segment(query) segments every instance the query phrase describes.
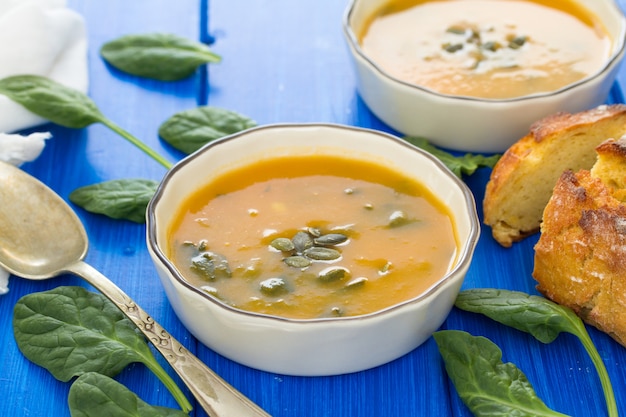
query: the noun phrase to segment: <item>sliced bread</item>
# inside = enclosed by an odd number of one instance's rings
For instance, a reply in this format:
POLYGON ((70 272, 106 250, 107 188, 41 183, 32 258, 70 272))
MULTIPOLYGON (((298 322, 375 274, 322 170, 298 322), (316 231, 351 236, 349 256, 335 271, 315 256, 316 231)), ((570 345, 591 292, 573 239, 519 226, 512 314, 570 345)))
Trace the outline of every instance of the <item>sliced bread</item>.
POLYGON ((494 168, 487 186, 483 202, 484 216, 484 223, 492 228, 492 235, 501 245, 507 247, 529 235, 539 231, 543 211, 561 174, 567 170, 577 171, 581 169, 590 169, 596 160, 595 148, 608 138, 621 138, 626 132, 626 105, 617 104, 602 106, 575 114, 559 113, 545 118, 537 122, 532 126, 528 135, 521 139, 505 152, 494 168))

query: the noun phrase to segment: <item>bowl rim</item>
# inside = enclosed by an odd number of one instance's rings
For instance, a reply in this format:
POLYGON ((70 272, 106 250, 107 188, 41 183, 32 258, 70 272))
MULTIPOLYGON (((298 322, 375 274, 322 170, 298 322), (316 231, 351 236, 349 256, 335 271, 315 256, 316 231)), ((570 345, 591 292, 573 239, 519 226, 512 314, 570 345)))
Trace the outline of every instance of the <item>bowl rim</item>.
POLYGON ((344 11, 342 22, 343 31, 353 55, 355 54, 367 64, 376 73, 384 79, 418 92, 447 99, 459 100, 467 102, 500 103, 512 103, 539 99, 563 94, 580 86, 591 82, 600 78, 619 62, 626 51, 626 16, 615 0, 605 0, 610 2, 612 7, 618 12, 618 16, 621 22, 620 36, 616 38, 617 46, 610 57, 598 71, 573 83, 564 86, 554 91, 535 93, 523 96, 497 99, 458 95, 442 93, 419 85, 404 81, 389 74, 364 53, 350 24, 350 18, 354 11, 356 5, 360 0, 350 0, 344 11))
POLYGON ((176 282, 219 308, 238 315, 243 315, 257 319, 301 324, 308 323, 322 323, 344 321, 359 321, 388 314, 413 304, 417 304, 434 295, 442 287, 469 267, 480 236, 480 223, 477 212, 475 199, 469 187, 435 156, 391 134, 373 129, 332 123, 275 123, 254 127, 211 141, 195 152, 187 156, 174 165, 165 175, 159 184, 155 193, 148 204, 146 212, 146 234, 148 247, 153 254, 176 282), (166 188, 172 177, 194 159, 213 148, 247 135, 263 130, 312 128, 338 129, 351 131, 355 133, 367 133, 377 135, 418 153, 432 162, 441 175, 447 176, 462 193, 469 223, 468 238, 460 243, 457 261, 449 271, 419 295, 410 299, 370 313, 352 316, 299 319, 266 314, 249 311, 233 307, 207 294, 186 280, 164 253, 157 243, 157 231, 156 208, 164 194, 166 188))

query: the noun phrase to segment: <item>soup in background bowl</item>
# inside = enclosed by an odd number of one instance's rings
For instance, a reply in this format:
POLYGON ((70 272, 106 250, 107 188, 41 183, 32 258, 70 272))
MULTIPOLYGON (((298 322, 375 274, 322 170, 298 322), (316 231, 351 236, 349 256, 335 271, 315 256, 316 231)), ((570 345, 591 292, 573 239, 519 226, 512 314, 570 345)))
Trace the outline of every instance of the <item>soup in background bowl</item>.
POLYGON ((595 107, 606 101, 624 55, 626 35, 626 19, 615 0, 461 0, 433 1, 421 0, 351 0, 343 19, 344 33, 354 65, 358 92, 370 110, 393 129, 406 135, 423 137, 440 147, 469 152, 502 152, 526 134, 535 121, 561 111, 573 113, 595 107), (554 16, 559 16, 570 26, 578 29, 563 30, 564 23, 557 24, 554 16), (418 13, 422 7, 429 10, 427 18, 418 13), (410 22, 396 23, 393 16, 410 22), (581 34, 577 41, 572 31, 581 34), (532 13, 532 19, 520 20, 532 13))
MULTIPOLYGON (((416 348, 442 324, 452 307, 469 266, 479 234, 479 226, 474 199, 467 186, 432 156, 393 136, 369 130, 337 125, 304 124, 300 125, 274 125, 256 128, 213 142, 179 163, 167 173, 148 208, 147 223, 148 247, 170 303, 180 319, 196 338, 215 351, 238 362, 261 370, 294 375, 328 375, 359 371, 388 362, 416 348), (362 260, 374 273, 357 271, 351 262, 360 257, 347 252, 370 232, 342 219, 327 217, 318 201, 303 202, 315 208, 301 217, 288 218, 288 210, 295 210, 267 190, 268 182, 275 178, 297 179, 296 186, 310 190, 297 193, 315 197, 314 185, 305 186, 297 181, 318 175, 356 178, 363 182, 342 183, 335 191, 336 197, 357 203, 354 208, 378 214, 372 227, 388 231, 420 227, 419 215, 411 198, 421 198, 444 229, 432 229, 424 239, 436 242, 436 234, 450 233, 452 242, 443 258, 440 274, 415 294, 369 311, 344 314, 350 305, 324 304, 323 311, 304 317, 240 308, 217 284, 218 279, 228 284, 239 277, 233 271, 252 274, 243 298, 251 299, 250 291, 266 291, 273 303, 299 288, 296 281, 289 281, 283 294, 272 292, 281 286, 271 278, 291 279, 281 274, 287 269, 312 281, 315 287, 355 293, 399 267, 403 262, 393 259, 394 249, 384 250, 380 258, 362 260), (205 207, 207 202, 229 196, 218 188, 208 189, 233 175, 226 188, 243 190, 251 187, 262 198, 272 200, 262 204, 254 198, 242 206, 225 204, 219 217, 205 207), (214 255, 212 266, 199 265, 219 274, 200 283, 179 265, 173 254, 176 248, 189 251, 181 257, 185 264, 209 251, 214 255), (278 238, 296 243, 299 231, 313 239, 331 235, 331 244, 314 242, 312 246, 324 253, 328 249, 338 252, 340 258, 318 259, 306 251, 275 245, 278 238), (233 254, 224 248, 236 240, 228 230, 248 231, 258 252, 240 261, 227 261, 233 254), (177 228, 183 221, 185 211, 191 212, 191 223, 201 223, 199 235, 177 237, 177 228), (322 270, 335 267, 346 269, 347 274, 320 282, 322 270), (258 258, 263 263, 280 270, 265 277, 255 276, 258 258), (387 195, 365 192, 366 181, 385 186, 387 195), (297 257, 308 258, 310 265, 286 265, 285 258, 297 257), (395 197, 398 178, 403 185, 408 201, 395 197), (231 276, 222 276, 222 260, 226 260, 231 276), (263 220, 257 226, 241 225, 252 220, 263 220), (251 178, 247 174, 258 168, 260 173, 251 178), (336 241, 337 235, 345 235, 345 241, 336 241), (267 169, 266 162, 277 169, 267 169)), ((422 265, 436 258, 427 256, 422 242, 414 247, 415 265, 422 265)), ((289 308, 297 312, 298 297, 294 297, 289 308)), ((396 243, 389 241, 380 244, 393 247, 396 243)), ((415 273, 409 273, 403 278, 411 280, 415 273)), ((410 248, 398 252, 411 254, 410 248)))
POLYGON ((555 91, 600 72, 611 55, 615 42, 599 17, 575 0, 453 0, 443 1, 421 0, 391 0, 374 14, 358 35, 358 40, 364 54, 390 76, 443 94, 491 99, 505 99, 555 91))

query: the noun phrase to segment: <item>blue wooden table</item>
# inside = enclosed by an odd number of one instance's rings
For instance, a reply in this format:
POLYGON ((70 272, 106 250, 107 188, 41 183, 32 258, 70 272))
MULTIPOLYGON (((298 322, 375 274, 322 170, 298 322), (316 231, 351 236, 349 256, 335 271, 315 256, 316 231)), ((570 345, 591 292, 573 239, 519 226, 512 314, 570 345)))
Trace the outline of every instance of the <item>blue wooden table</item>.
MULTIPOLYGON (((260 124, 279 122, 330 122, 367 127, 395 133, 369 112, 355 90, 355 80, 342 34, 341 21, 346 3, 340 0, 69 0, 69 6, 84 16, 89 34, 90 95, 106 115, 173 162, 183 156, 161 141, 156 134, 159 124, 176 112, 206 104, 233 110, 251 117, 260 124), (126 75, 105 64, 97 52, 103 43, 129 33, 168 32, 208 42, 224 61, 200 70, 191 78, 177 82, 160 82, 126 75)), ((169 305, 146 250, 144 225, 106 219, 77 209, 91 239, 87 261, 119 285, 172 334, 224 378, 274 416, 349 416, 467 416, 472 415, 459 399, 446 373, 433 338, 412 352, 388 364, 359 373, 329 377, 294 377, 262 372, 239 365, 203 347, 184 328, 169 305)), ((453 310, 443 328, 460 329, 489 338, 502 348, 504 361, 513 362, 522 370, 549 407, 572 416, 606 416, 603 394, 594 367, 576 338, 563 334, 551 345, 543 345, 530 336, 469 313, 453 310)), ((65 199, 76 187, 119 178, 161 179, 165 169, 99 124, 78 131, 49 124, 41 127, 54 135, 39 159, 22 167, 52 187, 65 199)), ((0 298, 0 417, 69 417, 67 398, 70 384, 57 381, 48 372, 26 360, 15 345, 11 323, 13 306, 21 296, 63 285, 86 285, 79 279, 68 275, 47 281, 35 282, 12 277, 8 294, 0 298)), ((485 227, 463 288, 494 287, 536 293, 532 277, 534 236, 506 250, 496 244, 485 227)), ((603 333, 588 329, 610 373, 621 414, 626 415, 626 349, 603 333)), ((116 378, 150 404, 177 407, 171 395, 142 364, 129 367, 116 378)), ((480 203, 490 171, 485 168, 466 180, 480 203)), ((624 102, 625 67, 607 102, 624 102)), ((191 415, 205 416, 198 408, 191 415)))

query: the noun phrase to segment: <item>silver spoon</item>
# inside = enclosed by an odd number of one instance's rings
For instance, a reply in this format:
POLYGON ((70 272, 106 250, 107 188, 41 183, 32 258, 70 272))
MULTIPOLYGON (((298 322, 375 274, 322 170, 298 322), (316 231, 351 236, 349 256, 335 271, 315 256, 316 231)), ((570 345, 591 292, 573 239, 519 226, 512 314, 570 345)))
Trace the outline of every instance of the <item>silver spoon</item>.
POLYGON ((40 280, 51 278, 64 273, 73 273, 83 278, 113 302, 137 326, 169 363, 188 387, 204 410, 212 417, 269 417, 270 415, 264 411, 216 374, 175 339, 110 280, 83 261, 88 249, 88 239, 81 221, 66 202, 44 184, 20 169, 0 161, 0 265, 13 274, 27 279, 40 280))

